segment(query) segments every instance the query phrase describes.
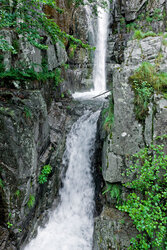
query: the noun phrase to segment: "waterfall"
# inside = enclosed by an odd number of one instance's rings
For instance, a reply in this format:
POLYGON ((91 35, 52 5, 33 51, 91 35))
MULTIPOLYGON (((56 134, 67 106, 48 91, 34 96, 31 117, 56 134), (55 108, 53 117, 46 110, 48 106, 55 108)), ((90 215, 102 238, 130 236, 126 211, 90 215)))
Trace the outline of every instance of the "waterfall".
POLYGON ((108 33, 109 15, 109 4, 107 1, 107 6, 106 8, 98 7, 98 11, 97 22, 93 19, 92 13, 90 8, 89 5, 85 5, 86 14, 88 26, 89 41, 91 45, 96 47, 93 64, 93 90, 92 90, 88 92, 75 92, 73 95, 74 98, 83 99, 89 99, 102 93, 106 91, 106 62, 107 40, 108 33))
POLYGON ((38 233, 36 238, 32 240, 25 250, 91 250, 92 248, 93 225, 94 195, 94 186, 91 171, 91 159, 94 152, 94 148, 96 131, 97 121, 100 111, 98 111, 92 114, 90 111, 86 111, 86 113, 73 125, 66 142, 66 149, 63 158, 63 163, 68 166, 65 177, 63 181, 63 186, 60 192, 60 202, 57 208, 51 213, 49 221, 45 228, 39 228, 38 233))
POLYGON ((108 8, 104 9, 100 7, 98 7, 98 11, 97 28, 96 42, 95 46, 96 46, 94 63, 93 74, 94 90, 99 93, 102 92, 104 92, 106 89, 106 76, 105 63, 106 59, 107 41, 108 30, 109 16, 109 12, 108 8))

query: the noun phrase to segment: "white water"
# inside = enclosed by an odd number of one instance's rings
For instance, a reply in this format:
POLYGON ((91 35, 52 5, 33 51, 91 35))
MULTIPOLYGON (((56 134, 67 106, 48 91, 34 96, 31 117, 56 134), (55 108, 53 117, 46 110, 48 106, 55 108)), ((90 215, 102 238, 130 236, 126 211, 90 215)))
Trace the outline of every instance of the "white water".
MULTIPOLYGON (((74 98, 79 99, 89 99, 94 97, 106 91, 106 62, 107 40, 108 31, 109 17, 109 5, 108 3, 108 7, 104 9, 105 8, 98 7, 98 8, 97 26, 95 30, 94 24, 96 22, 92 19, 92 15, 90 7, 86 5, 85 7, 87 15, 87 20, 89 27, 89 31, 91 38, 90 44, 96 47, 94 59, 93 72, 93 82, 94 88, 87 92, 75 92, 73 95, 74 98)), ((103 98, 105 97, 110 93, 108 93, 101 97, 103 98)))
POLYGON ((107 40, 108 31, 109 15, 109 7, 105 9, 98 7, 98 12, 99 12, 98 16, 97 25, 98 26, 97 33, 97 37, 95 55, 93 72, 94 90, 99 93, 107 91, 106 90, 106 68, 105 70, 106 63, 105 65, 106 60, 107 40))
POLYGON ((91 171, 91 156, 93 156, 97 121, 100 111, 91 114, 90 111, 86 111, 85 115, 80 118, 73 126, 67 138, 66 145, 66 150, 64 154, 63 161, 68 167, 65 178, 63 181, 63 187, 60 191, 60 203, 53 213, 51 215, 48 223, 45 228, 39 228, 37 237, 33 240, 30 243, 24 250, 92 250, 93 221, 94 197, 94 186, 91 171))

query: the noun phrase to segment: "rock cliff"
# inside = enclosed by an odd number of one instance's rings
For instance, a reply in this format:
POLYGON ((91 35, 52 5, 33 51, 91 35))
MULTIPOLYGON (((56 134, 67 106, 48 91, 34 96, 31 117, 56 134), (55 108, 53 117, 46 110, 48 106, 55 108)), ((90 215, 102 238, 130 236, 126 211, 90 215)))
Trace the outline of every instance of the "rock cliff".
MULTIPOLYGON (((143 62, 148 62, 157 67, 159 72, 167 72, 166 63, 167 50, 164 33, 166 29, 166 1, 115 1, 114 4, 111 18, 108 42, 107 71, 108 69, 108 83, 112 85, 112 100, 114 121, 110 133, 104 140, 102 158, 102 174, 105 181, 106 185, 116 185, 120 191, 121 199, 124 200, 129 191, 121 185, 130 180, 122 175, 130 165, 130 156, 140 151, 140 149, 151 144, 157 136, 161 136, 167 133, 166 125, 167 123, 167 101, 162 92, 156 90, 149 103, 147 115, 142 121, 137 119, 135 112, 135 92, 130 82, 130 78, 143 62), (136 39, 132 36, 137 29, 146 33, 149 31, 155 32, 153 36, 149 35, 145 38, 140 38, 136 39)), ((127 215, 114 208, 117 200, 111 199, 109 194, 104 192, 105 201, 103 201, 104 205, 101 215, 95 219, 94 242, 94 249, 127 249, 130 244, 130 239, 138 233, 130 219, 127 215)), ((167 145, 165 143, 165 153, 167 145)))

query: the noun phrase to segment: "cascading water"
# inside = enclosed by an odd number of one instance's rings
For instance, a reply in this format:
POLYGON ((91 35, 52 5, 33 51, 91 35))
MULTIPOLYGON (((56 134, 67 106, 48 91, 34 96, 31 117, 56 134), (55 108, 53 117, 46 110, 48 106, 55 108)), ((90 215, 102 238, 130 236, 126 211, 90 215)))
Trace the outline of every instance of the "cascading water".
POLYGON ((97 28, 97 32, 95 56, 94 62, 93 75, 94 87, 94 91, 100 93, 100 92, 104 92, 106 89, 106 73, 105 66, 106 66, 105 62, 106 58, 107 42, 108 29, 109 17, 109 7, 104 9, 100 7, 98 7, 98 11, 97 28))
POLYGON ((90 111, 86 111, 86 113, 73 125, 66 142, 66 150, 63 159, 63 163, 68 166, 67 172, 63 182, 63 187, 60 191, 60 202, 58 206, 51 215, 48 223, 45 228, 39 228, 37 237, 33 240, 30 243, 25 249, 26 250, 91 250, 92 248, 93 223, 94 197, 94 186, 91 171, 91 160, 94 150, 97 121, 100 111, 98 111, 92 114, 90 111))
MULTIPOLYGON (((67 138, 66 145, 66 150, 63 159, 63 163, 68 166, 67 168, 66 175, 63 181, 63 187, 60 191, 60 202, 55 210, 50 214, 48 223, 45 228, 39 228, 38 231, 37 237, 31 241, 29 245, 26 246, 24 250, 91 250, 93 242, 93 221, 94 199, 94 189, 93 178, 91 172, 91 159, 93 155, 97 122, 100 112, 100 110, 92 114, 90 111, 86 111, 86 114, 81 117, 73 126, 67 138)), ((94 79, 94 91, 74 95, 74 97, 88 99, 97 94, 106 90, 105 62, 107 43, 108 11, 99 7, 98 10, 99 14, 97 22, 96 48, 94 63, 93 77, 94 79)), ((92 44, 94 41, 94 27, 90 26, 90 33, 92 36, 92 44)), ((90 25, 92 25, 91 18, 90 19, 91 14, 89 9, 87 9, 88 20, 90 21, 90 25)))
POLYGON ((106 63, 105 65, 106 60, 107 40, 108 31, 109 17, 109 5, 108 0, 105 2, 107 3, 107 7, 106 8, 98 7, 98 11, 97 22, 95 26, 95 20, 92 19, 92 14, 91 10, 89 6, 85 6, 86 11, 87 15, 87 20, 89 27, 89 33, 91 37, 90 41, 91 45, 95 46, 96 48, 94 57, 93 68, 93 90, 86 92, 80 93, 82 92, 77 92, 73 94, 73 98, 78 98, 87 99, 102 93, 106 91, 106 63))

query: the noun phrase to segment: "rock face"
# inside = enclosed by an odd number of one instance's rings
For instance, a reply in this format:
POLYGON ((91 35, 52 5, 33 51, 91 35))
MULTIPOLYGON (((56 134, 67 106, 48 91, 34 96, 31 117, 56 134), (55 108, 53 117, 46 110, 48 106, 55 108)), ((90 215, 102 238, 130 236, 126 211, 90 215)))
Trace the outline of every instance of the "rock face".
POLYGON ((93 250, 99 250, 104 249, 102 250, 116 249, 127 250, 129 246, 129 242, 131 238, 131 237, 135 237, 137 232, 133 223, 129 218, 128 216, 122 213, 116 209, 105 206, 102 212, 100 217, 95 219, 95 231, 96 233, 94 239, 95 245, 94 243, 93 250))
MULTIPOLYGON (((75 102, 69 99, 64 99, 57 101, 53 101, 48 111, 47 106, 44 98, 39 90, 29 91, 7 90, 0 93, 1 104, 0 109, 0 182, 0 238, 0 245, 2 250, 19 248, 25 244, 30 237, 34 235, 38 225, 42 223, 46 216, 47 209, 50 208, 58 194, 58 191, 61 184, 61 178, 65 171, 62 161, 67 134, 73 124, 83 113, 86 105, 75 102), (39 178, 43 166, 49 165, 53 168, 47 179, 47 183, 39 184, 39 178)), ((98 105, 93 105, 92 110, 97 110, 98 105)))
MULTIPOLYGON (((37 64, 34 69, 40 73, 43 60, 47 63, 49 71, 53 71, 65 63, 69 64, 69 69, 63 72, 64 80, 60 87, 53 91, 52 81, 48 81, 44 84, 38 81, 25 83, 24 91, 18 82, 13 82, 14 90, 0 89, 0 249, 5 250, 20 248, 34 233, 38 225, 42 222, 46 215, 45 211, 50 208, 61 184, 60 177, 65 171, 61 163, 65 143, 66 135, 72 124, 84 112, 84 104, 76 108, 76 103, 65 99, 60 99, 61 93, 66 93, 68 89, 73 90, 90 88, 92 81, 91 77, 92 69, 92 55, 81 48, 75 50, 67 43, 63 49, 58 44, 54 45, 48 36, 45 42, 48 47, 46 52, 32 47, 21 37, 19 37, 19 52, 14 61, 10 52, 6 53, 3 60, 6 70, 10 69, 12 64, 21 61, 37 64), (38 179, 43 166, 51 164, 52 170, 45 184, 40 184, 38 179)), ((160 71, 167 72, 166 60, 167 56, 166 38, 159 36, 136 40, 131 39, 135 29, 141 29, 145 32, 151 29, 155 32, 164 32, 167 25, 165 13, 167 6, 165 0, 155 0, 151 1, 139 0, 123 1, 115 0, 111 6, 112 10, 111 14, 108 38, 107 65, 107 72, 108 86, 112 85, 114 109, 114 121, 111 134, 105 137, 102 150, 102 161, 99 152, 93 166, 102 166, 102 180, 100 170, 96 170, 94 174, 97 179, 95 184, 96 188, 97 209, 95 221, 94 240, 94 250, 127 249, 131 238, 137 234, 129 217, 114 208, 115 200, 112 201, 108 195, 103 196, 103 209, 98 195, 104 183, 117 185, 121 190, 121 196, 123 200, 128 192, 122 185, 128 180, 121 175, 130 164, 128 157, 150 143, 157 136, 167 133, 167 101, 161 94, 155 94, 149 106, 149 112, 143 124, 138 121, 134 112, 134 93, 129 83, 129 78, 144 60, 153 64, 157 63, 160 71)), ((49 7, 45 10, 50 17, 54 18, 61 28, 85 42, 89 41, 88 23, 86 19, 86 12, 84 8, 80 8, 76 11, 75 6, 69 7, 67 1, 62 0, 57 3, 59 7, 65 9, 64 15, 56 15, 49 7)), ((3 34, 11 44, 16 35, 8 30, 2 30, 3 34)), ((96 144, 100 143, 99 137, 96 144)))
MULTIPOLYGON (((47 65, 49 72, 53 72, 61 68, 64 80, 57 88, 53 80, 48 80, 44 83, 38 80, 25 82, 11 81, 12 90, 4 88, 0 90, 0 249, 4 250, 15 249, 20 249, 34 233, 46 216, 45 211, 50 208, 58 193, 59 188, 61 184, 61 177, 65 171, 61 162, 65 144, 66 136, 71 126, 76 119, 84 113, 84 106, 80 105, 76 109, 76 104, 65 98, 61 99, 61 93, 64 98, 69 90, 74 91, 84 85, 91 70, 91 61, 88 52, 81 48, 74 51, 74 57, 70 57, 71 48, 66 43, 64 48, 57 44, 53 44, 50 37, 45 37, 44 43, 48 46, 48 50, 44 51, 33 47, 22 37, 16 37, 16 34, 10 30, 1 30, 0 35, 2 35, 8 40, 10 44, 17 40, 18 54, 13 56, 10 52, 3 54, 3 63, 6 70, 10 70, 12 66, 23 63, 29 66, 35 64, 34 68, 36 72, 41 72, 43 63, 47 65), (52 171, 48 177, 47 183, 39 184, 39 178, 43 166, 50 164, 52 171), (62 65, 69 64, 69 69, 65 71, 62 65)), ((88 42, 87 24, 85 21, 85 10, 83 7, 74 11, 61 0, 57 6, 65 8, 65 12, 68 16, 63 17, 64 22, 63 26, 61 20, 62 16, 57 18, 51 9, 45 11, 50 15, 54 17, 63 30, 80 39, 84 42, 88 42)))
MULTIPOLYGON (((129 180, 122 175, 126 170, 130 164, 129 157, 151 143, 156 137, 167 133, 167 101, 162 94, 155 93, 152 100, 149 105, 149 111, 144 123, 139 122, 136 118, 134 110, 134 92, 129 82, 129 78, 141 64, 143 62, 149 62, 154 65, 158 65, 159 72, 167 72, 166 64, 167 50, 163 36, 148 37, 140 40, 132 40, 133 29, 129 30, 129 25, 138 25, 138 29, 145 31, 149 30, 147 20, 140 19, 140 15, 152 17, 152 23, 149 24, 155 33, 158 29, 164 32, 165 20, 161 15, 165 9, 165 1, 155 1, 122 1, 121 6, 119 1, 114 2, 110 28, 109 32, 108 45, 107 67, 108 81, 112 81, 112 95, 114 107, 114 122, 112 126, 112 131, 106 138, 103 143, 102 162, 102 173, 104 181, 108 185, 117 185, 121 191, 121 198, 124 200, 129 191, 121 186, 129 180), (159 19, 155 21, 155 9, 158 9, 159 19)), ((115 208, 116 200, 111 200, 110 196, 106 193, 103 200, 104 207, 102 213, 95 219, 94 240, 94 249, 127 249, 130 244, 130 239, 135 236, 137 232, 130 222, 130 218, 125 219, 125 214, 121 213, 115 208), (120 222, 125 220, 125 224, 120 222)), ((165 145, 165 153, 167 149, 167 145, 165 145)))

